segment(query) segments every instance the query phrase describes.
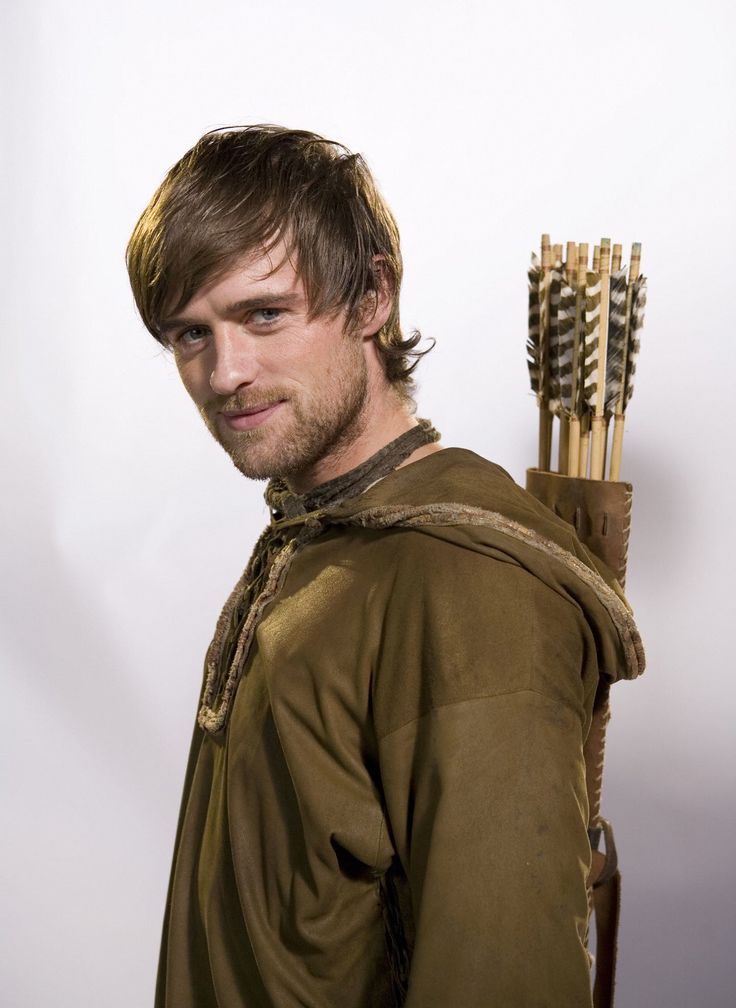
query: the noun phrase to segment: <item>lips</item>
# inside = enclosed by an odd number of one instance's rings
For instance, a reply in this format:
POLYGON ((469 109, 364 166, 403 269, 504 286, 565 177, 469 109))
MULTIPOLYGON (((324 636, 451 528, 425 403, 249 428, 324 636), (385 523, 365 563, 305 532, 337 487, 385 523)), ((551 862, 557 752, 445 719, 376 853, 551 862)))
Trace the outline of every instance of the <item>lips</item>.
POLYGON ((230 429, 240 431, 254 429, 267 421, 282 405, 284 401, 280 400, 273 403, 250 406, 241 410, 232 410, 222 411, 221 415, 230 429))

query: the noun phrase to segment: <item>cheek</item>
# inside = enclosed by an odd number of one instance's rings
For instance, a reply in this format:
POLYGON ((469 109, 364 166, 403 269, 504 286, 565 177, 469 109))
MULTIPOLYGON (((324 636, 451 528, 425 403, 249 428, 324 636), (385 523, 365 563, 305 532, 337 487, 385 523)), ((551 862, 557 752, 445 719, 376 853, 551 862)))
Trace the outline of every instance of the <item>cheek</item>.
POLYGON ((212 392, 209 382, 210 374, 203 358, 190 361, 176 361, 177 369, 183 385, 188 394, 197 405, 202 405, 211 396, 212 392))

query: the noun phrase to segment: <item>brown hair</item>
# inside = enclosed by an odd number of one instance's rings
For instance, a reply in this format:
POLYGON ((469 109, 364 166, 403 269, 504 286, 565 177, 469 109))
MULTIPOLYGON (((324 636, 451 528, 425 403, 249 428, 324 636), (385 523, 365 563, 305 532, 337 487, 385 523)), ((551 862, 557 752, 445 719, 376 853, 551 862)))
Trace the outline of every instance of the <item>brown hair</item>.
POLYGON ((313 133, 266 124, 208 132, 170 170, 136 225, 128 244, 126 260, 135 301, 146 327, 159 342, 166 343, 159 328, 166 315, 180 311, 202 285, 229 269, 238 258, 256 248, 270 249, 283 237, 303 281, 312 318, 344 308, 349 325, 357 322, 366 296, 385 283, 394 300, 390 316, 374 338, 381 355, 387 379, 407 395, 414 386, 410 376, 426 350, 415 350, 422 336, 416 331, 404 338, 400 327, 398 298, 403 273, 398 228, 362 157, 313 133))

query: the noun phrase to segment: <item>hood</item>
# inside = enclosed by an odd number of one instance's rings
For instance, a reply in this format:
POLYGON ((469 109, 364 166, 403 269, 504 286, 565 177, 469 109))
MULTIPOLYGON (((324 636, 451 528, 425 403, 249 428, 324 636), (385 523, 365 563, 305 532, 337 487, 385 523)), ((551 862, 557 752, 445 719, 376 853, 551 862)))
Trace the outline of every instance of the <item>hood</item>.
POLYGON ((644 670, 645 661, 643 647, 633 616, 621 589, 609 569, 583 546, 572 527, 516 484, 505 470, 466 449, 448 448, 397 469, 356 498, 352 498, 320 515, 320 524, 353 525, 376 529, 405 528, 495 557, 500 552, 581 608, 596 640, 600 673, 607 683, 638 677, 644 670))

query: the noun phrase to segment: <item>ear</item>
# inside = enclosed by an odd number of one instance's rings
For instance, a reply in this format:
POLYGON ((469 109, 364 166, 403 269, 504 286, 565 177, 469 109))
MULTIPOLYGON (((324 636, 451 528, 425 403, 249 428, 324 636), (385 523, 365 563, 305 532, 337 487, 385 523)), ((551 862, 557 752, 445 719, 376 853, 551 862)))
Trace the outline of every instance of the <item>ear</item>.
POLYGON ((394 300, 394 292, 393 285, 384 266, 385 260, 384 255, 375 255, 373 259, 373 265, 375 281, 375 289, 365 294, 361 308, 361 319, 358 331, 361 337, 365 339, 372 339, 387 321, 392 311, 394 300))

